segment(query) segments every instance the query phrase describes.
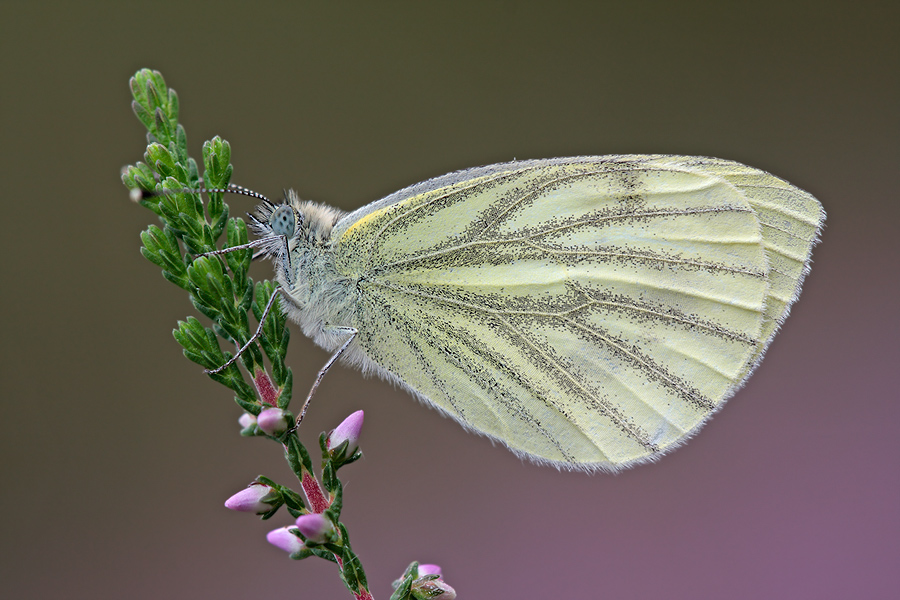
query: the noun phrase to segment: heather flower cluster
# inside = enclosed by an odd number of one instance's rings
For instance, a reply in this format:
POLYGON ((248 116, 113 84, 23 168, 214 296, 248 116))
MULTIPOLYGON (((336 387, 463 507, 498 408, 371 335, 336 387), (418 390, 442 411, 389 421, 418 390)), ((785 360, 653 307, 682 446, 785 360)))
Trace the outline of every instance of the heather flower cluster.
MULTIPOLYGON (((207 326, 191 315, 173 332, 186 357, 204 367, 206 375, 234 391, 236 403, 245 411, 239 419, 241 436, 269 438, 282 446, 287 463, 298 479, 302 494, 261 475, 225 502, 227 508, 269 520, 283 507, 294 522, 268 532, 267 541, 297 560, 315 556, 336 563, 342 580, 357 600, 372 600, 360 560, 351 547, 347 530, 340 520, 344 491, 337 472, 361 457, 359 438, 363 422, 363 411, 354 412, 329 434, 318 437, 322 458, 318 476, 308 452, 296 433, 313 392, 311 391, 297 419, 288 409, 292 394, 292 372, 284 363, 289 337, 285 316, 278 306, 277 286, 271 281, 254 283, 248 274, 253 254, 243 219, 230 217, 223 193, 241 191, 231 185, 230 144, 217 136, 203 145, 203 174, 188 153, 186 132, 178 120, 179 100, 158 72, 142 69, 130 80, 134 112, 148 132, 144 161, 123 169, 122 178, 133 200, 157 214, 162 226, 151 225, 141 236, 143 256, 161 268, 164 277, 188 292, 194 307, 213 324, 207 326), (260 325, 251 331, 250 311, 260 325), (220 340, 237 352, 221 351, 220 340), (205 204, 201 196, 201 186, 209 198, 205 204), (218 247, 224 234, 224 248, 218 247)), ((395 584, 391 600, 454 599, 457 593, 443 581, 439 566, 411 564, 395 584)))
MULTIPOLYGON (((342 502, 342 486, 336 476, 338 469, 360 459, 359 439, 364 419, 364 411, 357 411, 349 416, 329 434, 320 436, 322 455, 322 479, 313 474, 306 451, 292 432, 287 435, 286 451, 288 459, 298 476, 305 498, 265 477, 261 477, 226 500, 225 506, 231 510, 256 514, 265 519, 272 517, 282 505, 286 505, 289 513, 295 518, 294 523, 269 531, 266 537, 268 542, 297 560, 315 556, 334 561, 341 570, 341 577, 357 600, 372 599, 362 567, 350 546, 346 529, 339 519, 342 502)), ((394 600, 454 599, 456 591, 443 581, 440 566, 413 563, 395 584, 394 600)), ((255 420, 242 416, 239 420, 244 434, 274 436, 264 429, 262 414, 278 409, 264 409, 255 420)), ((290 422, 278 414, 278 423, 290 422)), ((278 426, 283 433, 288 427, 278 426)))
MULTIPOLYGON (((326 513, 333 505, 338 496, 326 497, 318 478, 307 470, 302 470, 300 477, 308 505, 314 509, 301 508, 294 526, 286 526, 269 532, 267 538, 270 543, 298 558, 306 558, 299 554, 303 549, 339 541, 338 530, 339 523, 333 522, 330 518, 334 513, 326 513)), ((360 410, 350 415, 324 439, 323 458, 323 471, 336 469, 358 459, 360 455, 358 442, 364 419, 364 413, 360 410)), ((284 503, 280 489, 258 480, 225 501, 226 507, 232 510, 260 515, 267 515, 284 503)), ((264 410, 255 419, 249 414, 242 415, 239 422, 245 431, 255 425, 266 434, 272 436, 287 430, 290 423, 284 416, 284 411, 273 408, 264 410), (273 414, 272 420, 278 427, 271 427, 264 423, 263 414, 273 414)))
POLYGON ((283 504, 295 523, 269 531, 267 538, 268 542, 298 560, 316 556, 336 563, 340 569, 342 579, 356 599, 365 600, 372 599, 362 566, 351 548, 347 531, 339 519, 343 503, 341 482, 337 477, 337 470, 361 458, 358 442, 364 419, 363 410, 353 413, 328 435, 323 433, 320 437, 322 456, 321 477, 315 474, 309 454, 291 427, 294 418, 286 410, 272 407, 263 409, 253 418, 247 413, 239 419, 243 434, 269 437, 283 443, 288 462, 299 480, 303 495, 262 476, 226 500, 225 506, 235 511, 253 513, 264 519, 272 518, 283 504))

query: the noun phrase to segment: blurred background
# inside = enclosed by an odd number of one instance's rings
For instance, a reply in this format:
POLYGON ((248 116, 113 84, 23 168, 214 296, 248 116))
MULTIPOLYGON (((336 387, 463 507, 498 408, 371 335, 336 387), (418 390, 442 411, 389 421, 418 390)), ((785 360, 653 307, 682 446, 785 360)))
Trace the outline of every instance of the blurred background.
MULTIPOLYGON (((184 358, 170 331, 194 308, 139 252, 139 235, 156 217, 129 201, 118 170, 142 158, 145 133, 131 111, 128 78, 141 67, 157 68, 178 93, 192 153, 216 133, 232 143, 235 182, 276 198, 289 186, 305 197, 351 210, 415 182, 456 169, 514 159, 613 153, 669 153, 726 157, 769 171, 817 195, 830 215, 803 295, 754 378, 691 443, 660 461, 616 476, 564 473, 524 463, 385 384, 339 366, 328 375, 302 428, 309 444, 355 409, 365 409, 364 460, 345 469, 345 521, 377 599, 390 596, 390 584, 412 560, 439 563, 461 598, 890 598, 900 591, 900 444, 897 202, 900 11, 895 2, 701 2, 209 3, 5 3, 2 24, 2 266, 2 510, 0 514, 0 579, 7 598, 246 598, 250 597, 349 598, 333 564, 315 559, 295 563, 265 541, 265 532, 289 522, 285 514, 266 523, 225 509, 222 502, 260 473, 291 483, 278 446, 264 440, 240 438, 233 396, 184 358)), ((300 397, 328 356, 295 330, 288 359, 300 397)), ((254 206, 249 199, 231 198, 234 215, 254 206)), ((260 262, 251 276, 267 279, 271 267, 260 262)))

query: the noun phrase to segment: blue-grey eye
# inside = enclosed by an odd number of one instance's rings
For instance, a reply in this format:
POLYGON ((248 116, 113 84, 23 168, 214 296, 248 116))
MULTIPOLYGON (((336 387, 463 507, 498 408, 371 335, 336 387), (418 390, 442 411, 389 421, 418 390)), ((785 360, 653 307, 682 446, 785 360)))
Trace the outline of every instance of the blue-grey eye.
POLYGON ((270 225, 274 234, 278 236, 285 236, 289 237, 293 236, 295 228, 295 217, 294 212, 289 205, 284 204, 279 206, 273 211, 269 220, 270 225))

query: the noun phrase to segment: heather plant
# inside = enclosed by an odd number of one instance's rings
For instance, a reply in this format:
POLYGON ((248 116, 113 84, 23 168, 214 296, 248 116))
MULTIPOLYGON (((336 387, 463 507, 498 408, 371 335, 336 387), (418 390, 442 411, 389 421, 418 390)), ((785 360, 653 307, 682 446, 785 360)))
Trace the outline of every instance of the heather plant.
MULTIPOLYGON (((359 557, 352 551, 348 531, 340 519, 344 499, 339 470, 361 458, 359 442, 364 412, 356 411, 330 432, 322 432, 317 439, 321 456, 318 472, 305 445, 300 440, 302 418, 316 384, 296 417, 290 410, 293 379, 285 360, 290 335, 274 281, 253 281, 249 275, 253 251, 243 219, 230 216, 224 193, 230 192, 257 196, 231 184, 230 144, 218 136, 202 144, 202 177, 197 162, 188 155, 185 129, 179 122, 179 102, 175 91, 167 87, 161 73, 143 68, 130 79, 134 112, 148 132, 144 160, 124 169, 122 178, 136 202, 155 213, 160 222, 141 233, 142 255, 162 269, 163 277, 186 291, 199 316, 189 316, 172 332, 187 358, 203 367, 210 378, 230 389, 244 414, 239 418, 241 436, 267 438, 280 445, 303 493, 261 475, 225 502, 227 509, 255 514, 268 521, 284 507, 296 524, 269 531, 267 540, 297 560, 316 557, 335 563, 347 588, 357 600, 373 598, 359 557), (250 312, 259 325, 251 326, 250 312), (222 350, 221 342, 235 351, 222 350)), ((439 566, 412 563, 395 583, 391 600, 450 599, 457 595, 443 580, 439 566)))

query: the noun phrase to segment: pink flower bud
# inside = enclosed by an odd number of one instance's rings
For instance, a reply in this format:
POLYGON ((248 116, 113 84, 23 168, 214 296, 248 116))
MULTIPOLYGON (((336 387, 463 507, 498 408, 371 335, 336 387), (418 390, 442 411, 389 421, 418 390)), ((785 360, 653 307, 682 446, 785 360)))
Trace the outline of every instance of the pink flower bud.
POLYGON ((431 564, 420 564, 418 567, 418 573, 419 577, 427 575, 436 575, 440 578, 442 574, 441 569, 439 565, 431 564))
POLYGON ((257 423, 260 429, 269 435, 276 436, 282 433, 288 429, 289 425, 285 412, 281 409, 277 408, 268 408, 261 411, 257 418, 257 423))
POLYGON ((267 535, 267 541, 278 548, 291 554, 298 552, 304 548, 302 540, 289 530, 293 527, 284 527, 271 531, 267 535))
POLYGON ((255 513, 256 514, 264 514, 272 510, 273 505, 262 500, 274 490, 270 486, 259 483, 254 483, 230 497, 225 503, 225 507, 235 511, 255 513))
POLYGON ((298 529, 310 542, 322 543, 328 541, 334 529, 328 519, 321 514, 314 513, 303 515, 297 518, 296 523, 298 529))
POLYGON ((351 456, 358 448, 358 440, 363 422, 364 414, 362 409, 353 413, 332 431, 328 439, 327 448, 330 450, 340 445, 346 440, 348 445, 346 456, 351 456))
POLYGON ((246 429, 257 423, 257 419, 256 416, 250 413, 243 413, 239 419, 239 423, 243 429, 246 429))

